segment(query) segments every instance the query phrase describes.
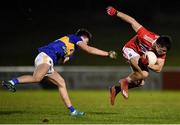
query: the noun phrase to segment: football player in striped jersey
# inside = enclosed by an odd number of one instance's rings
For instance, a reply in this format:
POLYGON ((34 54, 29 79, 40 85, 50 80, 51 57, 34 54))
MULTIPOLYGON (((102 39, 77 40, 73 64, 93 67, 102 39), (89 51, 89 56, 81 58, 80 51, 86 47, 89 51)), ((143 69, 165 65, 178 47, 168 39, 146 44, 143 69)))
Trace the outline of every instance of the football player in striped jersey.
POLYGON ((16 90, 15 86, 18 84, 34 83, 38 83, 46 76, 53 83, 58 86, 59 93, 64 103, 68 109, 69 109, 72 116, 83 116, 85 112, 81 112, 75 109, 72 104, 68 95, 68 93, 66 87, 65 81, 62 76, 57 72, 59 71, 54 70, 54 65, 58 63, 61 59, 63 64, 72 59, 73 56, 77 49, 79 48, 85 51, 90 54, 97 55, 110 58, 115 59, 117 55, 115 51, 108 51, 110 52, 104 51, 99 49, 88 45, 88 43, 92 36, 90 32, 88 30, 84 29, 79 29, 76 33, 72 34, 66 35, 46 45, 39 48, 38 49, 39 53, 35 59, 35 69, 33 75, 24 75, 14 79, 7 81, 2 81, 2 85, 6 87, 8 89, 13 92, 17 91, 16 90))

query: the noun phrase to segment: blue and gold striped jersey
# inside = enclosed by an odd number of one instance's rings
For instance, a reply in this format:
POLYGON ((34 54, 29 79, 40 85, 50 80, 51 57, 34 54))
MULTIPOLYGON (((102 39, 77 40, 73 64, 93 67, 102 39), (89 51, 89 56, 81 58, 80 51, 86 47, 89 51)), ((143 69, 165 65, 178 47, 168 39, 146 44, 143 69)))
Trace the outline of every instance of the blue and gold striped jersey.
POLYGON ((55 64, 59 62, 57 61, 61 58, 65 58, 63 57, 68 56, 71 58, 76 50, 77 48, 77 43, 80 41, 82 41, 81 37, 74 34, 70 34, 70 35, 65 36, 52 42, 47 45, 43 46, 39 48, 38 49, 39 52, 43 52, 47 54, 50 58, 51 57, 54 63, 55 64))

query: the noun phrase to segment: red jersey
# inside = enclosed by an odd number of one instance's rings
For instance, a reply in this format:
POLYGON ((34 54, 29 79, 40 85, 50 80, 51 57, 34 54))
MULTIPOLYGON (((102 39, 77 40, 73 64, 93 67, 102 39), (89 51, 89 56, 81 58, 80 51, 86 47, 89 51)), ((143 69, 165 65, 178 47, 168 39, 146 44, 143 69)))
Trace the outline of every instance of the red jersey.
POLYGON ((153 51, 156 55, 158 58, 162 58, 165 59, 166 55, 158 55, 156 51, 153 47, 153 45, 158 38, 160 36, 156 34, 147 30, 146 28, 142 27, 137 31, 137 35, 133 37, 130 41, 127 42, 124 47, 133 49, 136 52, 141 56, 142 55, 147 51, 153 51))

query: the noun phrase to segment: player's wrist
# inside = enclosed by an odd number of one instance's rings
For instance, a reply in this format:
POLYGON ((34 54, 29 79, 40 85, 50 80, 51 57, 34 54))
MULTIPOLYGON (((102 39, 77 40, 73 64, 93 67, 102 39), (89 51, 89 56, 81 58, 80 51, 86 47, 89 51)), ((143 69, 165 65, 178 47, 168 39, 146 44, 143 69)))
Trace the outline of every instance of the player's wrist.
POLYGON ((116 16, 119 15, 117 14, 121 12, 117 10, 116 12, 116 16))

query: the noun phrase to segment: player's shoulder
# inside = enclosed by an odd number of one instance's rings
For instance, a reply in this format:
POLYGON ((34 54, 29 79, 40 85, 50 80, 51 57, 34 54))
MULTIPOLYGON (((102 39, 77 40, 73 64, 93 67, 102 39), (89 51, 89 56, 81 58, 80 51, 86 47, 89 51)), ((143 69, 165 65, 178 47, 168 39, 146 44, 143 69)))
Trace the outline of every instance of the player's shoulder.
POLYGON ((70 41, 76 43, 80 41, 82 41, 81 37, 76 35, 77 34, 68 34, 70 35, 66 35, 69 37, 70 41))
POLYGON ((69 34, 66 36, 71 37, 77 37, 77 35, 75 34, 69 34))
POLYGON ((138 31, 138 37, 142 38, 150 42, 154 42, 154 40, 155 40, 160 36, 158 34, 147 29, 145 27, 141 27, 138 31))
POLYGON ((140 34, 143 33, 154 35, 158 35, 158 34, 148 29, 143 26, 141 26, 138 30, 137 32, 140 34))
POLYGON ((76 35, 77 34, 68 34, 67 36, 72 39, 81 39, 81 37, 76 35))

